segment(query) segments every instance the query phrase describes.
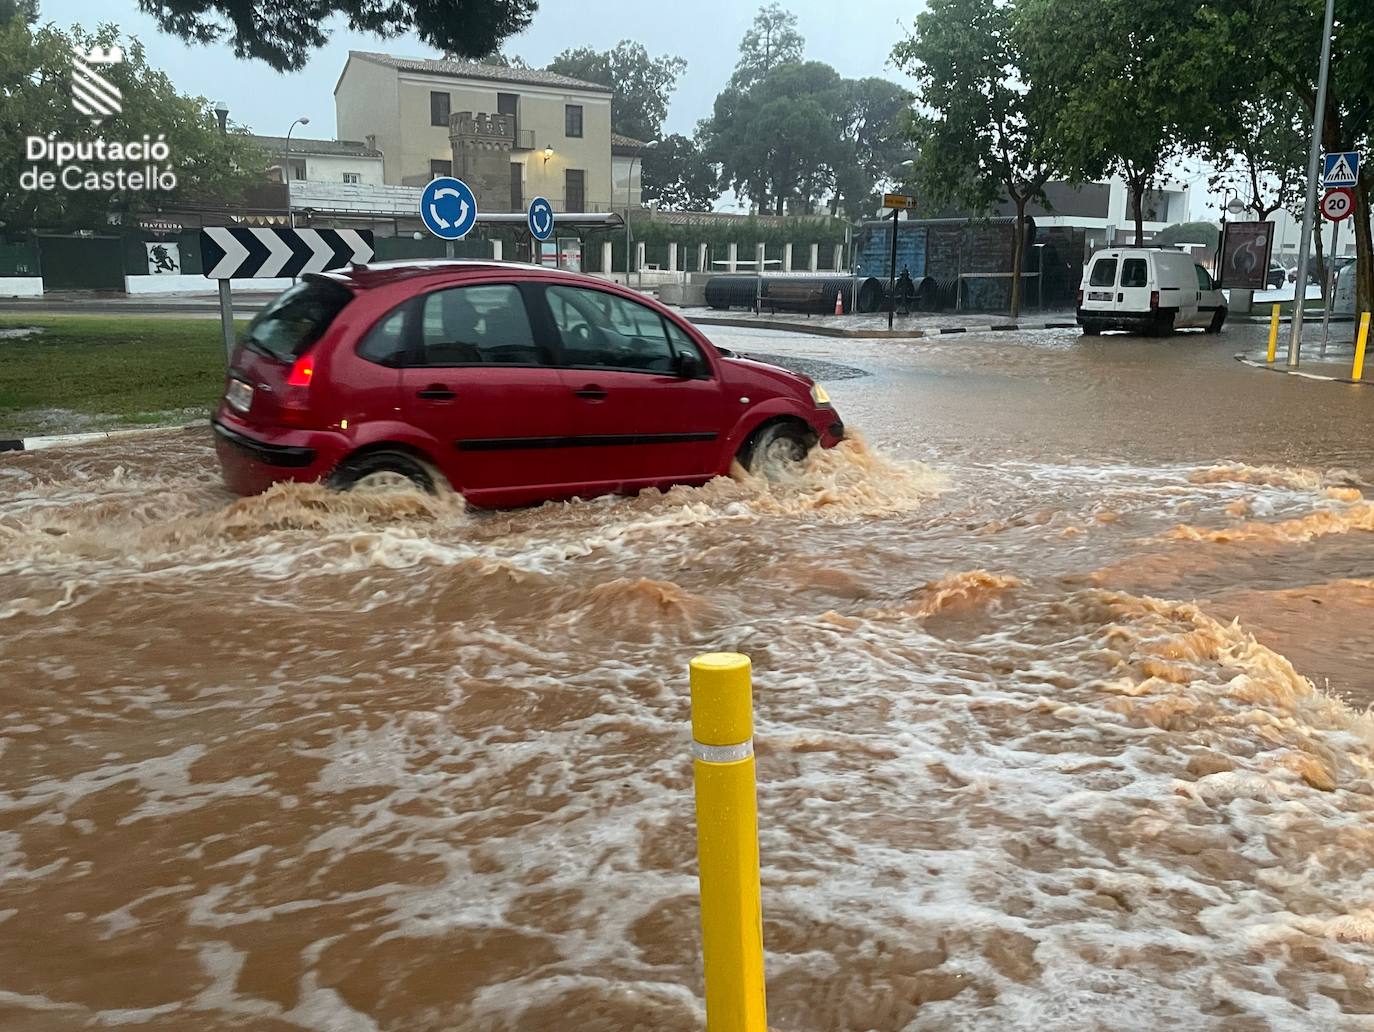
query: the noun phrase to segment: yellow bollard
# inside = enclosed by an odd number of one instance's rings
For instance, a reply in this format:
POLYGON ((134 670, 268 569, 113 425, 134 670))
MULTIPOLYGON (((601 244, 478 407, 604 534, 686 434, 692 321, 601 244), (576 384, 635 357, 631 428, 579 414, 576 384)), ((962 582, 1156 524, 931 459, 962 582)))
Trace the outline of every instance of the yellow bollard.
POLYGON ((695 657, 690 664, 691 699, 698 850, 706 998, 707 1032, 766 1032, 766 1015, 752 716, 751 665, 748 657, 733 653, 713 653, 695 657))
POLYGON ((1272 310, 1268 345, 1267 362, 1272 364, 1275 360, 1279 328, 1280 314, 1280 304, 1273 304, 1272 310))
POLYGON ((1362 316, 1358 333, 1354 362, 1351 377, 1355 381, 1360 381, 1362 376, 1366 346, 1370 327, 1371 313, 1366 311, 1362 316))

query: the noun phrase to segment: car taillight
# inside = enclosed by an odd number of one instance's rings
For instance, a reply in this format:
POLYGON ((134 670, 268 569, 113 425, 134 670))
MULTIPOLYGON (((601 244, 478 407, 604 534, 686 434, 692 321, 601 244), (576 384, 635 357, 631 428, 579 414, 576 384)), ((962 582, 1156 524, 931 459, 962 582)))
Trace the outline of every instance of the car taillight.
POLYGON ((282 423, 291 426, 305 427, 310 425, 310 394, 309 389, 313 378, 315 362, 313 354, 309 351, 295 359, 287 375, 280 402, 280 416, 282 423))
POLYGON ((1081 308, 1084 302, 1084 292, 1081 288, 1077 292, 1077 306, 1081 308))
POLYGON ((1153 291, 1151 291, 1150 300, 1150 309, 1153 311, 1159 309, 1160 293, 1157 289, 1153 291))

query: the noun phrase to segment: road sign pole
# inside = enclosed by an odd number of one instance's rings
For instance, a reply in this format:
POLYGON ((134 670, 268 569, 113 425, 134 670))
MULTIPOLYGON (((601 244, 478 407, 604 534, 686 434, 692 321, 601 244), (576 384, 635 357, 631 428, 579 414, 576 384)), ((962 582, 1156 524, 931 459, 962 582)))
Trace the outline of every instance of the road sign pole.
POLYGON ((898 221, 901 209, 894 207, 892 215, 892 236, 890 252, 888 329, 892 330, 894 325, 895 305, 895 267, 897 256, 898 221))
POLYGON ((1328 261, 1330 268, 1329 275, 1324 277, 1323 290, 1324 299, 1322 329, 1322 341, 1320 351, 1321 358, 1326 356, 1329 338, 1329 323, 1332 301, 1336 280, 1336 269, 1334 263, 1338 245, 1341 220, 1333 222, 1333 229, 1330 255, 1328 261))
POLYGON ((227 358, 231 358, 235 342, 235 335, 231 295, 231 280, 221 278, 218 282, 218 290, 223 337, 225 345, 227 358))
POLYGON ((1299 367, 1310 241, 1316 208, 1319 164, 1321 155, 1321 133, 1326 107, 1330 61, 1330 52, 1334 18, 1334 0, 1326 0, 1316 101, 1309 153, 1306 194, 1303 212, 1302 232, 1299 243, 1298 270, 1287 364, 1290 369, 1299 367))

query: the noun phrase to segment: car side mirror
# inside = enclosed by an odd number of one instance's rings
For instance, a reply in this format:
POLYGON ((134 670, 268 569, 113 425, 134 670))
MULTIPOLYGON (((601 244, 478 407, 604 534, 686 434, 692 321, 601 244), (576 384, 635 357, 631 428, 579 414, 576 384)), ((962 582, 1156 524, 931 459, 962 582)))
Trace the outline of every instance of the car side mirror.
POLYGON ((677 352, 675 366, 677 375, 684 379, 692 379, 697 377, 701 370, 701 363, 696 355, 686 352, 677 352))

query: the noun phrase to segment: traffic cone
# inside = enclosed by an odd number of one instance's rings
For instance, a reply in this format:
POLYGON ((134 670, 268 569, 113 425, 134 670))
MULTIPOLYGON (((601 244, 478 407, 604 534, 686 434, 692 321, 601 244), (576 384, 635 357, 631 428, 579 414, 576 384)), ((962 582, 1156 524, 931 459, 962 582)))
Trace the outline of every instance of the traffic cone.
POLYGON ((842 292, 837 291, 834 313, 836 316, 843 315, 842 296, 842 292))

